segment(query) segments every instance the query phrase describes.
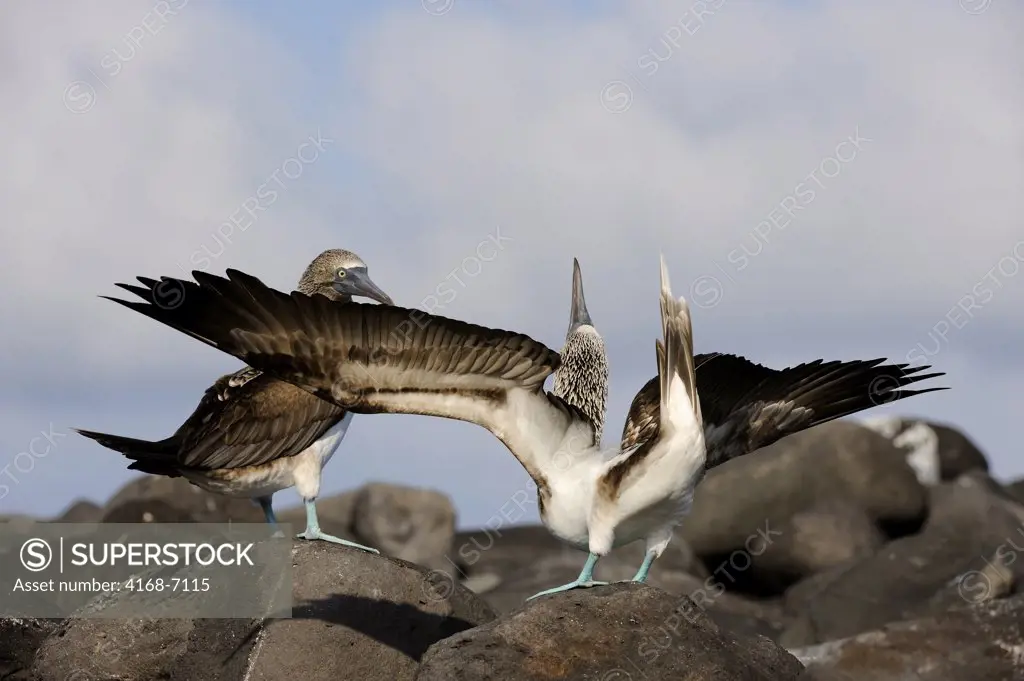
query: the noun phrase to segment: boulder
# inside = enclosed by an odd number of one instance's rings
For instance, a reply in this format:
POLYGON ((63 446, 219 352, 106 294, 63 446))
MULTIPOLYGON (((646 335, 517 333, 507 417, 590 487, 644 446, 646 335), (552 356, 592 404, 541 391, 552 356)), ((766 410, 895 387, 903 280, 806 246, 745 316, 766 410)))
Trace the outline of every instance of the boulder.
MULTIPOLYGON (((676 596, 688 596, 705 609, 717 624, 737 633, 764 635, 776 639, 785 628, 786 622, 781 602, 752 600, 726 591, 724 583, 728 583, 727 573, 720 571, 719 575, 703 578, 677 570, 659 568, 656 562, 646 583, 676 596)), ((522 607, 527 598, 543 590, 570 582, 578 576, 584 557, 578 552, 567 548, 565 555, 561 556, 553 554, 541 557, 533 566, 522 568, 520 572, 509 576, 497 587, 483 594, 483 598, 500 613, 509 613, 522 607)), ((595 580, 613 582, 629 581, 636 572, 636 566, 624 564, 603 565, 603 559, 595 571, 595 580)))
MULTIPOLYGON (((694 551, 708 563, 715 564, 732 552, 745 550, 756 556, 770 537, 778 537, 779 528, 797 514, 825 501, 844 501, 866 513, 869 518, 897 533, 918 528, 925 517, 927 496, 915 473, 892 443, 877 433, 856 423, 833 421, 790 436, 762 450, 731 461, 711 470, 696 490, 693 508, 681 526, 682 533, 694 551)), ((751 570, 746 577, 757 577, 751 570)))
MULTIPOLYGON (((110 498, 104 509, 105 515, 124 503, 158 501, 175 508, 192 520, 175 522, 224 523, 228 522, 257 523, 266 521, 262 511, 252 500, 209 493, 190 483, 182 477, 171 478, 157 475, 144 475, 129 482, 110 498)), ((137 521, 105 521, 110 522, 143 522, 137 521)))
POLYGON ((291 619, 131 619, 69 618, 41 646, 31 671, 40 679, 86 678, 131 681, 160 678, 221 681, 274 681, 290 678, 312 681, 354 678, 364 681, 412 679, 422 655, 431 644, 464 630, 493 620, 496 614, 472 593, 456 585, 438 585, 430 572, 414 564, 324 542, 299 542, 293 547, 293 611, 291 619))
POLYGON ((59 624, 60 620, 24 618, 0 618, 0 679, 7 681, 20 681, 29 679, 29 671, 37 651, 45 639, 59 624))
POLYGON ((968 473, 952 483, 943 483, 931 489, 931 515, 919 534, 895 540, 873 555, 820 574, 794 586, 786 594, 787 609, 797 617, 779 641, 788 647, 804 646, 850 636, 878 628, 890 622, 911 619, 936 613, 956 604, 963 605, 985 601, 1009 591, 1006 587, 1024 576, 1024 560, 1017 560, 1018 549, 1024 549, 1024 508, 994 491, 999 486, 983 473, 968 473))
MULTIPOLYGON (((501 613, 509 612, 520 607, 527 598, 540 591, 570 582, 577 577, 585 562, 587 554, 563 544, 556 550, 537 555, 531 563, 510 574, 501 575, 501 582, 482 594, 485 600, 501 613)), ((667 592, 679 594, 700 584, 701 580, 681 569, 679 565, 688 565, 689 561, 684 557, 690 555, 683 542, 669 544, 664 554, 651 568, 648 583, 667 592)), ((630 580, 636 573, 642 561, 643 543, 638 541, 639 552, 634 550, 633 560, 627 560, 616 553, 629 547, 621 547, 599 561, 594 572, 594 580, 612 582, 630 580)))
POLYGON ((435 643, 424 655, 416 681, 522 681, 559 679, 563 681, 650 679, 675 679, 749 681, 796 680, 805 669, 796 659, 765 637, 738 637, 720 628, 688 598, 675 598, 653 587, 632 582, 559 593, 538 599, 497 620, 435 643))
POLYGON ((103 512, 100 522, 105 523, 190 523, 199 522, 194 515, 182 508, 157 499, 133 499, 110 507, 103 512))
POLYGON ((1007 493, 1019 502, 1024 504, 1024 478, 1006 484, 1007 493))
MULTIPOLYGON (((435 569, 453 573, 452 562, 448 558, 454 536, 455 511, 449 497, 436 491, 405 486, 379 483, 370 483, 360 488, 317 500, 318 517, 324 531, 336 536, 376 548, 385 554, 435 569)), ((279 522, 290 522, 298 533, 304 528, 306 521, 304 507, 285 509, 277 514, 279 522)))
MULTIPOLYGON (((536 592, 576 578, 586 559, 586 554, 559 541, 542 525, 486 528, 456 535, 452 547, 453 561, 459 577, 468 587, 481 594, 488 594, 488 599, 501 613, 517 608, 525 598, 536 592)), ((677 574, 687 573, 700 577, 707 577, 707 571, 681 536, 676 536, 651 569, 651 584, 675 593, 670 584, 677 574)), ((644 559, 645 547, 641 540, 615 549, 598 563, 594 578, 603 581, 613 581, 632 578, 644 559)))
POLYGON ((51 520, 51 522, 58 523, 100 523, 104 512, 102 507, 88 500, 81 499, 74 502, 60 514, 51 520))
POLYGON ((845 500, 819 502, 808 509, 797 512, 778 527, 778 534, 762 553, 751 556, 751 571, 757 573, 760 584, 771 591, 780 593, 795 582, 839 565, 870 556, 883 546, 886 538, 863 509, 845 500))
POLYGON ((925 420, 886 416, 864 419, 863 424, 887 438, 906 455, 909 464, 915 469, 922 484, 933 485, 943 481, 951 481, 972 470, 987 472, 989 467, 986 457, 973 441, 960 430, 948 425, 925 420))
POLYGON ((438 491, 371 482, 360 489, 355 502, 353 517, 353 529, 365 544, 378 548, 382 553, 433 568, 443 568, 449 565, 445 558, 450 550, 454 536, 456 515, 451 499, 438 491))
POLYGON ((808 666, 806 681, 954 681, 1008 681, 1024 678, 1024 596, 1006 600, 998 600, 946 612, 925 619, 891 624, 879 630, 791 652, 808 666))
POLYGON ((495 575, 501 581, 510 576, 519 573, 521 569, 533 565, 540 557, 555 554, 582 555, 557 539, 543 525, 506 526, 459 532, 453 538, 452 557, 462 578, 478 578, 484 575, 495 575))

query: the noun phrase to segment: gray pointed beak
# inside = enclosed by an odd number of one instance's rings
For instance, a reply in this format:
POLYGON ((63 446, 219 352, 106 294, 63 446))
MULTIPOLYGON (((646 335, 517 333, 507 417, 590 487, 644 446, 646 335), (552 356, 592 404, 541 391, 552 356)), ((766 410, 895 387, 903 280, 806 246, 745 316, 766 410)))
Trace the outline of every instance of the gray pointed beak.
POLYGON ((386 305, 394 305, 393 300, 379 287, 373 282, 367 274, 356 269, 348 270, 348 276, 342 281, 336 281, 333 286, 338 292, 352 296, 358 296, 365 297, 386 305))
POLYGON ((576 330, 579 326, 586 325, 592 325, 592 321, 587 309, 584 296, 581 271, 578 260, 574 257, 574 263, 570 325, 569 332, 571 333, 576 330))

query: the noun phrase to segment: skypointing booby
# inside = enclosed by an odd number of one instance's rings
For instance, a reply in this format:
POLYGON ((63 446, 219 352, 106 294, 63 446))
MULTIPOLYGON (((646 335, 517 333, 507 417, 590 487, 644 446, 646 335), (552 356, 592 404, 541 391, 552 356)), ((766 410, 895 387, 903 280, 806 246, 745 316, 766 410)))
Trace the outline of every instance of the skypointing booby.
POLYGON ((130 287, 145 302, 115 301, 216 347, 326 400, 357 413, 407 413, 431 415, 477 423, 491 432, 507 446, 536 482, 542 521, 555 536, 591 553, 578 580, 551 591, 590 585, 595 562, 613 548, 643 538, 648 552, 635 580, 644 581, 651 564, 667 545, 705 469, 802 428, 866 408, 932 390, 904 390, 904 386, 939 374, 922 375, 904 365, 880 365, 876 362, 814 363, 778 373, 728 355, 702 365, 712 388, 711 400, 697 397, 702 379, 692 358, 689 317, 685 302, 673 300, 663 267, 661 305, 664 342, 658 344, 657 394, 648 386, 635 398, 626 429, 632 436, 608 458, 595 443, 596 425, 581 409, 542 389, 546 379, 559 365, 560 355, 527 336, 390 306, 338 305, 324 298, 277 292, 250 275, 229 269, 225 278, 194 271, 196 283, 164 278, 183 290, 182 304, 171 309, 152 304, 152 288, 162 283, 140 278, 146 288, 130 287))
MULTIPOLYGON (((345 436, 353 413, 253 368, 247 367, 219 378, 207 390, 194 412, 171 437, 154 442, 83 430, 76 431, 133 460, 128 469, 172 477, 183 476, 195 485, 212 492, 257 499, 269 523, 276 524, 272 503, 273 493, 295 485, 306 506, 307 526, 299 538, 319 539, 376 552, 372 549, 321 532, 314 502, 319 493, 322 467, 326 465, 345 436)), ((393 301, 369 277, 366 265, 354 252, 334 248, 318 255, 305 270, 296 289, 303 294, 345 303, 360 295, 389 305, 393 301)), ((159 282, 140 278, 143 286, 120 286, 154 303, 159 282)))
POLYGON ((584 413, 595 426, 595 444, 600 445, 607 411, 606 405, 609 388, 608 381, 608 362, 604 342, 594 326, 587 309, 582 286, 582 276, 578 260, 574 257, 570 321, 565 343, 560 354, 561 360, 554 374, 553 393, 584 413))

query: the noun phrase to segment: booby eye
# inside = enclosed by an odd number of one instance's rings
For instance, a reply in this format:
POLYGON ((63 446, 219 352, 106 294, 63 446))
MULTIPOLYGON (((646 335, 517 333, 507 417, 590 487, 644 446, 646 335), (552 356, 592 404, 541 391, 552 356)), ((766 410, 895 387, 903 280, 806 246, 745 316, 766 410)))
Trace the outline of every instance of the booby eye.
POLYGON ((339 279, 344 279, 346 276, 346 270, 343 268, 339 268, 336 272, 336 277, 339 279))

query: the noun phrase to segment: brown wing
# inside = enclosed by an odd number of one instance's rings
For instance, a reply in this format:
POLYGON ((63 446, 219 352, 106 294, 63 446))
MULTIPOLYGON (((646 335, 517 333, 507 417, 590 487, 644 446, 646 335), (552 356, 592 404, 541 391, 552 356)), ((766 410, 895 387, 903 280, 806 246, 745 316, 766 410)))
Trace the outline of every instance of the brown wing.
MULTIPOLYGON (((695 356, 697 386, 704 422, 708 469, 766 446, 786 436, 825 422, 910 396, 945 389, 941 387, 907 391, 903 386, 945 374, 941 372, 919 374, 929 366, 911 367, 905 364, 882 364, 883 359, 846 362, 819 360, 781 370, 771 369, 734 355, 711 353, 695 356)), ((631 404, 623 432, 624 447, 649 441, 659 434, 660 387, 656 376, 641 388, 631 404)))
POLYGON ((178 442, 178 462, 184 467, 204 470, 237 468, 267 463, 279 458, 298 455, 344 417, 346 410, 287 383, 275 379, 254 369, 247 367, 238 372, 221 377, 206 392, 196 409, 172 437, 178 442))
POLYGON ((431 415, 476 423, 498 436, 537 481, 543 478, 546 467, 564 465, 563 446, 567 439, 587 450, 593 443, 594 425, 583 413, 543 390, 545 379, 559 366, 559 354, 523 334, 484 327, 394 306, 337 303, 325 297, 275 291, 252 276, 229 269, 227 279, 201 272, 192 273, 199 284, 165 277, 161 282, 139 277, 142 286, 118 284, 144 301, 112 300, 233 355, 247 364, 355 413, 405 413, 431 415), (180 292, 176 306, 158 305, 155 295, 163 285, 180 292))

